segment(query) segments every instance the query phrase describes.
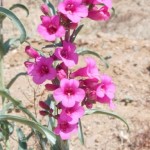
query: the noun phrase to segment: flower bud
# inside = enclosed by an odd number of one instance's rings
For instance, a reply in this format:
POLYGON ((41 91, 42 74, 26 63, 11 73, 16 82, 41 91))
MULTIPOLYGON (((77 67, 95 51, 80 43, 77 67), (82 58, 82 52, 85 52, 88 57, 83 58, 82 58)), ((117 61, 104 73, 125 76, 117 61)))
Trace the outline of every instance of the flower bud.
POLYGON ((31 58, 35 58, 39 57, 39 55, 37 51, 35 50, 30 46, 26 46, 25 51, 31 58))
POLYGON ((52 91, 56 90, 59 86, 52 84, 46 84, 45 86, 46 90, 51 91, 52 91))
POLYGON ((42 110, 38 112, 41 114, 39 115, 45 116, 49 114, 47 111, 42 110))
POLYGON ((49 15, 50 11, 49 13, 49 8, 46 4, 42 4, 40 8, 41 8, 41 10, 45 15, 49 15))
POLYGON ((44 109, 49 110, 50 108, 45 102, 41 101, 39 103, 40 107, 44 109))

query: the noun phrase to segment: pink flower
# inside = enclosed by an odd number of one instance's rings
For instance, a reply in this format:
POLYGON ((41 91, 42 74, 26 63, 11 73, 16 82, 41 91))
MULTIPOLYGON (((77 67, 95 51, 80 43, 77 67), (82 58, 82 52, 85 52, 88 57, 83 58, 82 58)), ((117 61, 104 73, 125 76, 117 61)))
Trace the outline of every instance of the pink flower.
POLYGON ((71 75, 72 79, 73 78, 77 76, 79 76, 88 77, 92 79, 93 78, 99 79, 99 75, 100 77, 98 69, 96 65, 96 62, 91 58, 86 58, 86 60, 87 66, 82 68, 81 68, 73 73, 71 75))
POLYGON ((30 46, 26 46, 25 51, 31 58, 36 58, 40 56, 38 52, 30 46))
POLYGON ((56 135, 60 135, 61 139, 64 140, 68 140, 69 139, 71 134, 77 132, 77 128, 78 128, 77 124, 73 124, 67 123, 72 119, 68 116, 64 115, 60 115, 58 119, 58 123, 56 129, 55 127, 54 132, 56 135))
POLYGON ((113 104, 112 100, 114 97, 115 90, 115 86, 110 77, 106 75, 102 75, 101 78, 101 82, 98 87, 96 91, 96 94, 98 98, 98 101, 101 103, 108 103, 112 109, 114 108, 114 104, 113 104))
POLYGON ((70 68, 74 66, 74 65, 78 63, 78 57, 77 53, 75 53, 76 48, 75 45, 69 42, 63 41, 63 47, 61 48, 57 48, 55 51, 55 56, 57 56, 57 58, 63 61, 66 66, 70 68))
POLYGON ((74 124, 78 123, 79 119, 84 115, 84 109, 81 105, 80 107, 78 102, 76 102, 74 106, 69 108, 63 107, 62 108, 62 112, 61 113, 62 115, 66 115, 71 117, 71 121, 69 121, 70 124, 74 124))
POLYGON ((110 16, 110 14, 108 10, 108 8, 109 7, 105 6, 99 9, 98 7, 94 6, 90 11, 89 9, 88 17, 93 20, 100 21, 101 20, 105 20, 103 21, 109 20, 110 16))
POLYGON ((85 95, 85 91, 83 89, 79 88, 79 81, 74 79, 62 79, 60 82, 60 88, 56 89, 53 94, 54 98, 57 102, 62 102, 62 105, 65 107, 72 107, 74 106, 76 102, 80 102, 84 99, 85 95))
POLYGON ((38 29, 38 32, 45 40, 50 41, 55 41, 57 37, 58 38, 59 36, 59 38, 64 36, 65 35, 65 31, 64 27, 60 25, 60 19, 58 15, 50 17, 48 16, 43 16, 42 19, 42 24, 39 25, 37 31, 38 29))
POLYGON ((87 17, 88 13, 88 10, 86 6, 82 4, 82 0, 65 0, 59 4, 58 7, 58 11, 63 14, 67 16, 72 22, 77 23, 82 19, 80 18, 84 18, 87 17))
POLYGON ((42 56, 40 58, 39 56, 36 60, 36 62, 29 65, 27 65, 27 71, 29 75, 33 77, 33 81, 37 84, 41 84, 42 83, 46 80, 50 80, 54 79, 56 75, 56 71, 52 66, 53 60, 49 57, 50 58, 46 58, 42 56))

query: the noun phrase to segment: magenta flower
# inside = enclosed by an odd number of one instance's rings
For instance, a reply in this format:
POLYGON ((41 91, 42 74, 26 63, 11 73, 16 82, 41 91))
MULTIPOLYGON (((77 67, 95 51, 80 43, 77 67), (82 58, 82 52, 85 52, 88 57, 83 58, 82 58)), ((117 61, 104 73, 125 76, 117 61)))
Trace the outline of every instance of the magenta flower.
POLYGON ((105 21, 109 20, 110 16, 110 14, 108 10, 108 8, 109 7, 105 6, 99 9, 98 7, 94 6, 90 11, 89 9, 88 17, 93 20, 100 21, 102 20, 105 21))
POLYGON ((57 37, 58 38, 63 37, 65 35, 65 31, 64 27, 60 25, 60 19, 58 15, 50 17, 48 16, 43 16, 42 19, 42 24, 39 25, 37 31, 38 29, 38 32, 45 40, 50 41, 55 41, 57 37))
POLYGON ((79 88, 79 81, 74 79, 62 79, 60 82, 60 88, 56 89, 53 94, 54 98, 57 102, 62 102, 62 105, 65 107, 72 107, 74 106, 76 102, 80 102, 84 99, 85 95, 85 91, 83 89, 79 88))
POLYGON ((83 6, 82 0, 65 0, 59 4, 58 7, 58 11, 63 14, 67 16, 72 22, 77 23, 82 19, 80 18, 83 18, 87 17, 88 14, 88 10, 86 6, 84 4, 83 6))
POLYGON ((69 42, 63 41, 63 47, 61 48, 57 48, 55 51, 55 56, 59 59, 63 61, 66 66, 70 68, 74 66, 74 65, 78 63, 78 57, 77 53, 75 53, 76 48, 75 45, 69 42))
POLYGON ((51 80, 55 78, 56 76, 56 71, 52 66, 53 60, 49 57, 50 58, 46 58, 42 56, 40 58, 39 56, 36 60, 36 62, 29 65, 27 65, 27 71, 29 75, 33 77, 33 81, 37 84, 41 84, 45 81, 47 80, 51 80))
POLYGON ((25 51, 31 58, 36 58, 40 56, 38 52, 30 46, 26 46, 25 51))
POLYGON ((115 86, 110 77, 106 75, 102 75, 101 78, 101 82, 98 87, 96 91, 96 94, 98 98, 98 101, 101 103, 108 103, 112 109, 114 108, 114 104, 113 104, 112 100, 114 97, 115 90, 115 86))
POLYGON ((81 68, 73 73, 71 75, 72 79, 73 78, 77 76, 79 76, 88 77, 92 79, 93 78, 99 79, 99 75, 100 77, 98 69, 96 65, 96 62, 91 58, 86 58, 86 60, 87 66, 82 68, 81 68))
POLYGON ((70 117, 63 114, 64 115, 60 115, 57 121, 58 121, 57 127, 54 129, 54 133, 57 135, 61 135, 60 136, 62 140, 66 140, 70 138, 70 136, 72 133, 76 133, 77 132, 77 128, 78 128, 77 124, 73 124, 67 123, 72 119, 70 117))
POLYGON ((80 107, 78 102, 76 102, 74 106, 69 108, 63 107, 62 108, 62 112, 61 113, 62 115, 66 115, 70 117, 71 117, 71 121, 69 121, 70 124, 74 124, 78 123, 79 119, 84 115, 84 109, 81 105, 80 107))

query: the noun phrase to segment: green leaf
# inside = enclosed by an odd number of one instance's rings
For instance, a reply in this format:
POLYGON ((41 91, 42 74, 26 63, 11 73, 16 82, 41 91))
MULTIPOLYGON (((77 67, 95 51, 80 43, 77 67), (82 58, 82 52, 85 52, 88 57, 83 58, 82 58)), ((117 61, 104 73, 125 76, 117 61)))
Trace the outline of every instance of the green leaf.
POLYGON ((8 140, 10 135, 13 133, 14 129, 14 125, 10 123, 6 120, 4 121, 0 121, 0 141, 4 141, 3 140, 7 141, 8 140))
POLYGON ((9 102, 11 103, 5 103, 5 104, 0 112, 0 115, 5 115, 3 114, 7 113, 8 110, 13 108, 13 103, 9 102))
POLYGON ((16 26, 19 30, 20 32, 20 37, 16 39, 19 40, 21 44, 22 43, 26 40, 26 33, 25 29, 23 25, 16 15, 11 11, 3 7, 0 7, 0 13, 6 15, 10 20, 11 18, 11 20, 16 26))
POLYGON ((81 144, 85 145, 84 144, 84 134, 83 133, 81 120, 79 118, 79 123, 78 134, 81 144))
POLYGON ((16 8, 20 8, 24 10, 27 14, 27 17, 29 15, 29 11, 27 7, 25 5, 17 3, 17 4, 12 5, 9 9, 12 10, 16 8))
POLYGON ((17 41, 16 39, 12 38, 10 40, 9 38, 6 42, 5 40, 3 47, 4 45, 5 52, 4 50, 4 55, 6 55, 11 47, 16 47, 15 44, 17 41))
POLYGON ((47 45, 41 48, 44 49, 48 48, 52 48, 55 47, 53 48, 60 47, 62 46, 62 43, 56 43, 48 45, 47 45))
MULTIPOLYGON (((55 102, 53 100, 52 96, 48 95, 47 100, 45 101, 50 107, 52 109, 55 111, 56 107, 55 106, 55 102)), ((48 128, 49 129, 52 131, 53 127, 54 129, 55 123, 55 119, 53 117, 49 117, 48 128)))
POLYGON ((6 87, 8 90, 18 78, 18 77, 27 75, 27 73, 26 72, 22 72, 20 73, 19 73, 13 77, 6 87))
POLYGON ((76 37, 83 27, 85 25, 81 25, 75 30, 74 31, 71 36, 70 38, 71 40, 69 41, 73 42, 75 42, 73 41, 77 38, 76 37))
POLYGON ((115 113, 102 110, 94 109, 89 110, 91 109, 89 109, 85 111, 85 115, 98 114, 103 114, 111 116, 116 118, 122 121, 122 122, 126 124, 126 125, 129 132, 129 125, 128 124, 123 118, 116 114, 115 113))
POLYGON ((55 15, 56 13, 56 11, 54 5, 48 0, 44 0, 42 1, 48 5, 50 9, 52 14, 55 15))
POLYGON ((18 145, 18 150, 27 150, 27 140, 21 128, 17 128, 16 130, 17 132, 18 139, 19 147, 18 145))
POLYGON ((12 102, 15 107, 17 107, 26 114, 29 116, 27 117, 29 117, 33 120, 37 122, 37 121, 33 115, 29 110, 28 112, 28 108, 27 110, 22 104, 21 101, 15 99, 7 92, 9 91, 0 88, 0 95, 6 98, 12 102))
POLYGON ((55 144, 56 140, 56 138, 53 132, 52 132, 45 127, 36 122, 31 121, 25 118, 20 117, 16 116, 8 115, 1 115, 0 117, 0 121, 10 120, 21 123, 25 125, 27 125, 32 128, 40 132, 40 133, 45 135, 49 141, 53 144, 55 144))
POLYGON ((81 55, 84 55, 89 54, 93 55, 97 57, 105 64, 106 68, 109 68, 109 66, 106 60, 96 52, 90 51, 92 50, 88 50, 80 49, 82 50, 77 50, 76 52, 81 55))

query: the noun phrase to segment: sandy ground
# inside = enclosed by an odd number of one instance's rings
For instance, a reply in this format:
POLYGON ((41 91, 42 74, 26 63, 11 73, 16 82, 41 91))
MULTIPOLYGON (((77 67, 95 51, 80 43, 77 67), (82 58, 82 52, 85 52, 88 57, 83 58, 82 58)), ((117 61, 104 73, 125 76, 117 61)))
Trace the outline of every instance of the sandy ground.
MULTIPOLYGON (((109 22, 105 23, 90 22, 86 20, 84 22, 86 25, 76 40, 77 45, 81 48, 97 51, 101 55, 106 58, 110 66, 107 70, 103 63, 94 57, 99 65, 101 71, 108 74, 113 77, 113 79, 117 87, 115 102, 116 106, 115 112, 126 119, 130 127, 130 132, 128 133, 124 124, 118 120, 111 117, 100 115, 87 116, 82 119, 84 135, 85 135, 85 146, 82 146, 76 135, 72 137, 71 144, 71 150, 116 150, 150 150, 150 16, 149 18, 150 10, 150 4, 149 0, 114 0, 114 6, 116 10, 116 14, 109 22)), ((22 100, 23 104, 31 111, 35 114, 34 101, 35 100, 35 105, 38 106, 38 100, 44 100, 48 92, 43 93, 44 87, 38 87, 31 81, 29 77, 21 76, 10 89, 11 94, 15 97, 22 100), (34 97, 34 90, 35 94, 36 100, 34 97)), ((19 9, 16 9, 15 12, 25 25, 28 35, 30 44, 31 42, 34 47, 41 48, 45 43, 38 35, 36 32, 36 28, 40 21, 39 16, 42 14, 39 9, 40 0, 35 1, 31 0, 27 0, 26 2, 20 0, 21 3, 25 4, 29 7, 30 11, 29 17, 25 17, 26 14, 19 9)), ((24 72, 25 68, 23 62, 28 59, 27 55, 24 52, 25 43, 23 45, 16 49, 9 52, 5 59, 5 83, 7 84, 13 76, 20 72, 24 72)), ((5 38, 18 35, 14 26, 12 26, 10 21, 6 19, 5 23, 9 26, 4 27, 5 38)), ((36 150, 41 150, 36 144, 37 140, 33 138, 29 143, 29 147, 30 147, 36 150)), ((17 142, 11 138, 11 143, 13 143, 12 150, 16 150, 17 142)), ((109 110, 108 106, 97 105, 96 107, 109 110)), ((13 2, 5 2, 6 7, 10 7, 13 2)), ((82 65, 85 57, 81 57, 80 64, 82 65)), ((37 119, 41 120, 38 114, 37 119)), ((22 115, 21 113, 17 113, 17 115, 22 115)), ((38 112, 38 107, 36 111, 38 112)))

